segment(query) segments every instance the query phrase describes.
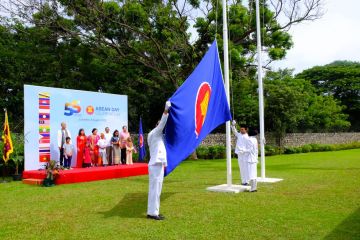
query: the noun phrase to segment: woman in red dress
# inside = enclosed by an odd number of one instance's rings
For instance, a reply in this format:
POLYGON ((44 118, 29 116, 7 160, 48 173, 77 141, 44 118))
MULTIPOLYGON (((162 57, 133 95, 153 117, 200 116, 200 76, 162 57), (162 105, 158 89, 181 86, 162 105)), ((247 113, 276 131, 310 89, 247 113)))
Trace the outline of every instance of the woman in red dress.
POLYGON ((91 158, 92 166, 98 166, 99 160, 99 148, 97 144, 99 139, 100 139, 99 135, 97 135, 98 130, 95 128, 94 128, 91 135, 89 135, 87 140, 90 148, 90 152, 91 158))
POLYGON ((79 168, 83 167, 84 157, 86 144, 87 142, 87 137, 86 137, 84 129, 80 129, 77 138, 77 158, 76 167, 79 168))

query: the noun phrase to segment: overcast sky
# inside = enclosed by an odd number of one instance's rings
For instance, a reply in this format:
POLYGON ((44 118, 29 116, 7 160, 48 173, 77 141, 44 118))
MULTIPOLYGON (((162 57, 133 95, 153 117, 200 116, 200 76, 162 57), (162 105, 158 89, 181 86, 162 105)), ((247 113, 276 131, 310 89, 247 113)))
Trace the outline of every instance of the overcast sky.
POLYGON ((290 32, 293 38, 294 46, 288 53, 286 59, 272 64, 272 68, 295 68, 295 73, 316 65, 324 65, 336 60, 345 60, 360 61, 360 0, 326 0, 325 8, 326 12, 322 18, 313 22, 303 23, 293 27, 290 32))

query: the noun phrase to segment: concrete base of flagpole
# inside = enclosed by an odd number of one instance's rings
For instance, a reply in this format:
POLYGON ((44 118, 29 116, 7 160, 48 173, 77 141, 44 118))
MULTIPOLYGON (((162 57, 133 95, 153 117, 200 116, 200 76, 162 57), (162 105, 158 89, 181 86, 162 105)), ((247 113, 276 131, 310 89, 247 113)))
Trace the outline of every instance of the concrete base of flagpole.
POLYGON ((221 184, 223 185, 212 186, 214 187, 209 187, 208 186, 207 191, 216 192, 235 193, 238 193, 246 191, 250 191, 250 186, 235 185, 221 184))
POLYGON ((282 181, 284 179, 276 178, 264 178, 258 177, 257 180, 258 183, 274 183, 282 181))

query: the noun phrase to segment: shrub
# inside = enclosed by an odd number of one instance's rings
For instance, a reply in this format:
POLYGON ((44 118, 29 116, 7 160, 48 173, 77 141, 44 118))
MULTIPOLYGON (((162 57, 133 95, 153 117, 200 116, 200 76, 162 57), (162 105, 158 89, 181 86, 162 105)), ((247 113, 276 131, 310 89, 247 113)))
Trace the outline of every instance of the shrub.
POLYGON ((284 153, 287 154, 293 154, 297 153, 296 149, 293 147, 285 147, 284 153))
POLYGON ((217 146, 215 146, 216 152, 216 156, 217 160, 219 158, 226 158, 226 147, 221 145, 217 146))
POLYGON ((270 145, 266 145, 265 148, 265 155, 268 156, 276 155, 276 151, 275 147, 270 145))
MULTIPOLYGON (((265 148, 265 155, 268 156, 283 154, 284 152, 284 148, 279 147, 270 145, 266 145, 265 148)), ((260 152, 259 153, 260 155, 260 152)))
POLYGON ((302 148, 302 152, 305 153, 311 152, 312 150, 312 149, 311 145, 307 144, 308 145, 304 145, 300 148, 302 148))
POLYGON ((201 159, 207 159, 209 155, 209 148, 207 147, 201 146, 196 149, 197 157, 201 159))

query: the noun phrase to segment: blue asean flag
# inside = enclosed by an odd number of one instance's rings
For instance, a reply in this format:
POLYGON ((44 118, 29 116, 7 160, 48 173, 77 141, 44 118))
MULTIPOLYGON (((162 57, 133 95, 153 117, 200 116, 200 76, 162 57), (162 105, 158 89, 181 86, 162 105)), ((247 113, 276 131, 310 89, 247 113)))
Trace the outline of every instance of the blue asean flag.
POLYGON ((165 176, 172 172, 179 164, 191 154, 209 133, 221 124, 231 119, 231 115, 224 87, 216 40, 214 41, 210 48, 196 68, 182 85, 169 100, 171 101, 171 107, 165 131, 166 146, 168 166, 166 167, 165 176))
POLYGON ((142 125, 142 121, 140 117, 139 129, 138 142, 139 150, 139 154, 138 158, 139 162, 143 162, 144 158, 145 158, 146 152, 144 142, 143 132, 142 125))

